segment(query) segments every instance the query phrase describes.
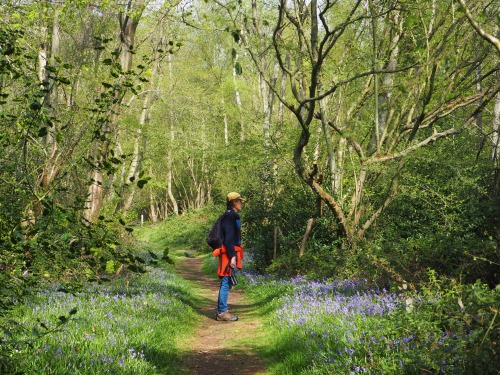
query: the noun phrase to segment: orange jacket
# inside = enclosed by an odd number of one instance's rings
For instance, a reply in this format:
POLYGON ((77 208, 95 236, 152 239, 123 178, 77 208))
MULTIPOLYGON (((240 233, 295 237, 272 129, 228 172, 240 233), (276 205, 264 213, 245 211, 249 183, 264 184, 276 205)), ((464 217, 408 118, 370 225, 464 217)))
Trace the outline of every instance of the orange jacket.
MULTIPOLYGON (((218 263, 218 277, 226 276, 230 276, 231 273, 226 272, 226 266, 230 263, 230 259, 226 255, 226 248, 224 244, 222 247, 213 250, 211 253, 219 258, 218 263)), ((242 246, 236 245, 235 244, 234 248, 236 252, 237 262, 237 268, 241 270, 242 268, 242 261, 244 258, 244 251, 242 246)))

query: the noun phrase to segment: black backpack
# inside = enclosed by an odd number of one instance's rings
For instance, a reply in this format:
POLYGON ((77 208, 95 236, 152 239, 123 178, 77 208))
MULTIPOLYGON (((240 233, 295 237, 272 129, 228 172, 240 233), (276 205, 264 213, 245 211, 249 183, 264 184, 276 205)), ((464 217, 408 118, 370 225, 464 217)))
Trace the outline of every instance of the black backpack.
POLYGON ((220 216, 213 225, 211 229, 209 231, 208 235, 206 239, 206 243, 213 249, 215 249, 219 248, 223 245, 224 239, 222 228, 222 221, 224 217, 226 214, 226 212, 220 216))

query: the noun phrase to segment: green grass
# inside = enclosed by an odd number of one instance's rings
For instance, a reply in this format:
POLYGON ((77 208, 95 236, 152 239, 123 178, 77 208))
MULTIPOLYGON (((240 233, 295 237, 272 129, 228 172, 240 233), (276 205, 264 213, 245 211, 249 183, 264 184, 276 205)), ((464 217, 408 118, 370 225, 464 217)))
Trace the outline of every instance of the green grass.
POLYGON ((188 249, 203 252, 209 252, 209 248, 205 241, 208 231, 223 209, 217 208, 211 206, 205 208, 188 212, 176 217, 172 217, 158 224, 136 227, 134 231, 134 236, 140 241, 162 251, 166 249, 171 250, 183 250, 188 249))

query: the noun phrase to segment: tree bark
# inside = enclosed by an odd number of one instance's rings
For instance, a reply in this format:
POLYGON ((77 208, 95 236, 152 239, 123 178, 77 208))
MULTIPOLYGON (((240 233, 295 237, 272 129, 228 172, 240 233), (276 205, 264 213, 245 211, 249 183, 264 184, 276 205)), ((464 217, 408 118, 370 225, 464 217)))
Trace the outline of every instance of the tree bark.
POLYGON ((242 143, 245 139, 245 129, 243 116, 243 112, 241 98, 237 82, 237 71, 236 67, 238 63, 238 59, 239 57, 238 53, 236 53, 232 75, 233 75, 233 81, 235 96, 235 98, 238 110, 240 130, 240 140, 242 143))
POLYGON ((301 244, 299 250, 299 257, 301 257, 304 255, 307 242, 307 241, 309 238, 312 231, 313 226, 315 219, 313 218, 309 218, 307 221, 306 230, 301 242, 301 244))
MULTIPOLYGON (((169 110, 170 134, 170 142, 169 147, 167 153, 167 166, 168 170, 167 175, 167 197, 171 204, 174 215, 179 215, 179 209, 177 201, 173 193, 173 155, 172 150, 174 149, 175 133, 175 122, 174 113, 172 107, 169 110)), ((169 54, 168 58, 169 76, 171 84, 170 89, 172 90, 173 81, 173 77, 172 56, 169 54)), ((165 217, 167 217, 168 209, 168 205, 166 202, 165 207, 165 217)))
MULTIPOLYGON (((149 214, 150 218, 153 223, 157 223, 158 221, 157 205, 156 204, 152 186, 148 186, 149 192, 150 210, 149 208, 150 216, 149 214)), ((149 169, 149 175, 153 176, 153 172, 151 166, 149 169)))
MULTIPOLYGON (((94 144, 94 166, 91 175, 91 183, 88 189, 88 198, 85 205, 84 218, 88 221, 92 221, 95 216, 100 212, 103 201, 105 180, 104 177, 104 166, 107 162, 112 136, 115 130, 117 120, 121 107, 124 95, 127 89, 121 85, 125 79, 125 75, 121 72, 116 83, 117 88, 113 94, 111 109, 101 128, 101 135, 104 139, 101 144, 94 144)), ((137 0, 135 1, 129 1, 125 7, 124 11, 119 13, 120 37, 120 41, 119 46, 115 52, 119 55, 119 59, 121 71, 125 73, 131 69, 134 50, 134 43, 137 27, 148 0, 137 0)))
POLYGON ((492 140, 491 159, 494 165, 498 166, 499 157, 500 151, 500 93, 497 93, 495 97, 494 109, 493 124, 492 140))
MULTIPOLYGON (((51 32, 50 37, 47 34, 50 27, 50 23, 44 20, 41 28, 42 34, 42 38, 47 38, 41 42, 38 55, 39 66, 38 73, 41 89, 47 92, 42 100, 42 104, 51 118, 55 118, 58 105, 57 100, 57 86, 56 82, 49 72, 47 67, 57 67, 56 57, 59 53, 60 43, 59 8, 54 4, 54 12, 51 18, 51 32)), ((60 171, 61 165, 57 165, 57 159, 61 157, 61 153, 58 149, 58 145, 53 135, 57 131, 54 120, 45 125, 46 135, 42 137, 42 145, 46 158, 42 162, 42 170, 36 183, 35 194, 37 200, 34 204, 34 216, 35 220, 41 215, 42 207, 42 201, 49 193, 52 183, 56 178, 60 171)), ((48 0, 42 2, 48 11, 48 0)))

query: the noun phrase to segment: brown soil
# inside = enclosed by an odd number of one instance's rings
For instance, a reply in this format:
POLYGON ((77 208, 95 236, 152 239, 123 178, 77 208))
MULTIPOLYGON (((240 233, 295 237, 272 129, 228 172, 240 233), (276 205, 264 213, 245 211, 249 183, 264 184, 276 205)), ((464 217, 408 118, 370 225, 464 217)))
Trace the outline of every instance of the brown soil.
POLYGON ((235 322, 221 322, 215 320, 217 298, 220 281, 206 276, 201 270, 202 259, 193 257, 189 257, 178 263, 176 268, 180 276, 195 283, 199 292, 195 309, 202 317, 202 322, 191 337, 185 340, 181 348, 185 353, 181 361, 181 365, 187 374, 200 375, 243 375, 266 374, 263 362, 257 356, 255 352, 257 348, 250 346, 244 342, 250 338, 254 343, 259 341, 254 338, 261 334, 261 323, 252 315, 253 307, 245 298, 241 290, 232 289, 229 295, 229 310, 240 318, 235 322))

